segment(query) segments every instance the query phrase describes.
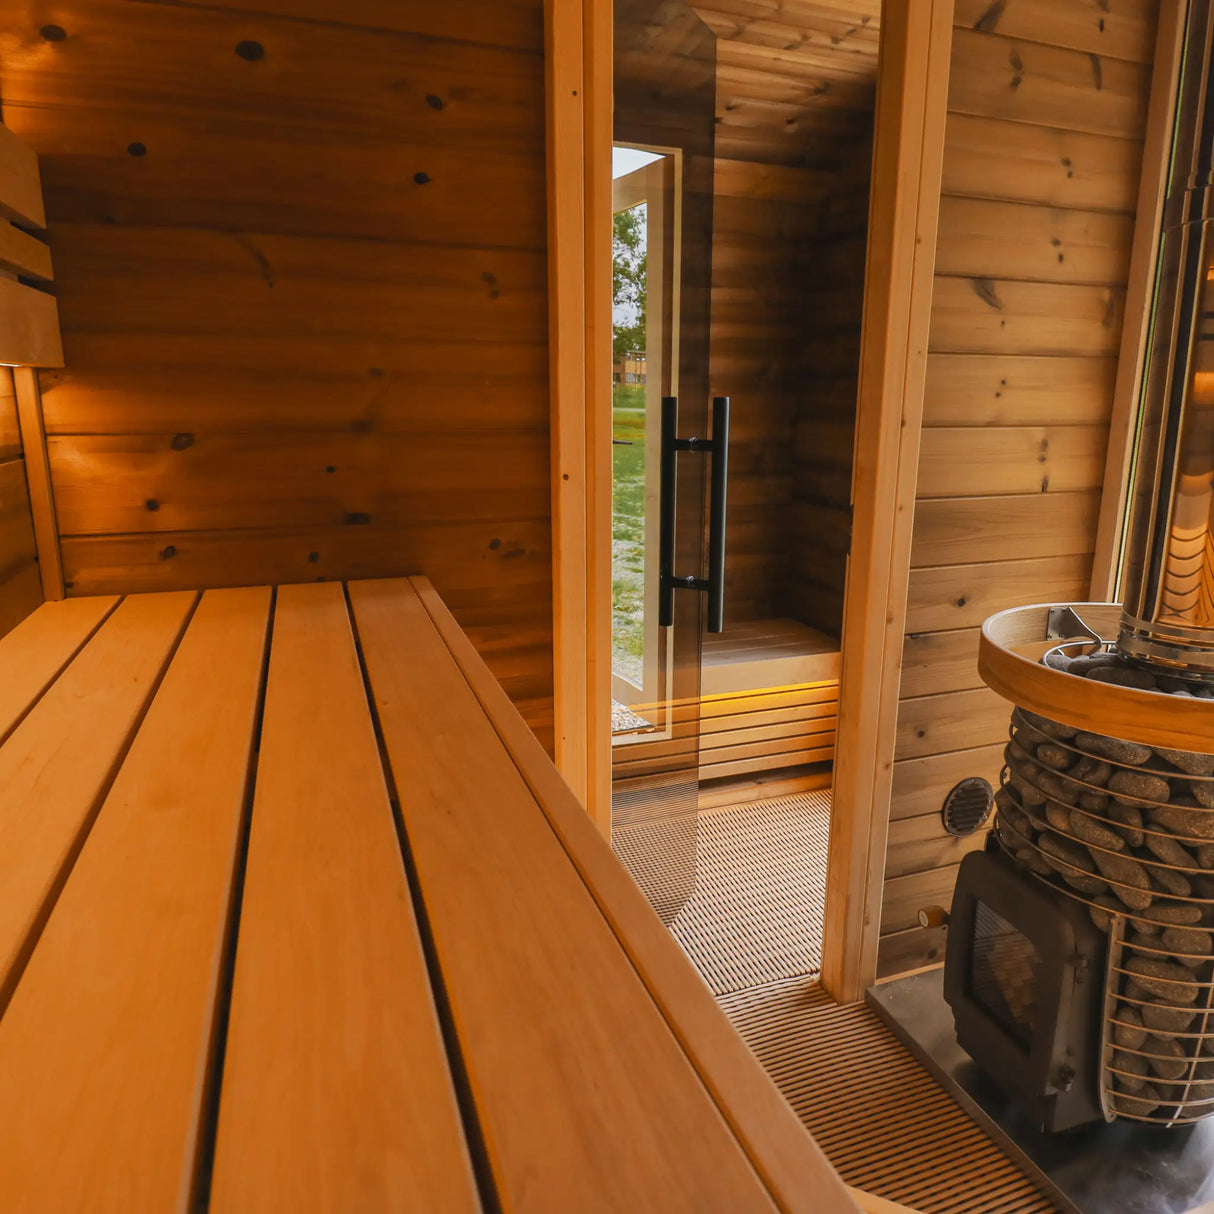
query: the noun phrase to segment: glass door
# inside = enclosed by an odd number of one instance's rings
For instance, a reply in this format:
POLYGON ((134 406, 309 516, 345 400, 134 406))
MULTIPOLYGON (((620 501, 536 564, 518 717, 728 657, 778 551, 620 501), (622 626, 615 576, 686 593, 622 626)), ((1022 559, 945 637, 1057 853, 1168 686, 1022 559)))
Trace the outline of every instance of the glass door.
POLYGON ((700 663, 709 585, 708 487, 711 469, 726 467, 711 432, 708 372, 715 108, 715 37, 682 0, 617 0, 615 15, 615 136, 613 163, 613 583, 612 590, 613 840, 617 851, 664 919, 671 920, 694 890, 700 730, 700 663))

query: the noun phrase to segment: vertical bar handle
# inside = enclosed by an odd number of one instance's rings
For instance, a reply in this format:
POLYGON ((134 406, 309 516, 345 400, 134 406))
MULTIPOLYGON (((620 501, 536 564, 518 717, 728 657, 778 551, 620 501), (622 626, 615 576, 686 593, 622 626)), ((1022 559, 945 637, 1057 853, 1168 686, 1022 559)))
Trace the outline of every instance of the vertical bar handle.
POLYGON ((674 562, 675 542, 677 454, 676 440, 677 426, 677 397, 663 397, 661 403, 660 464, 659 474, 660 494, 659 523, 659 586, 658 621, 660 627, 671 627, 674 620, 674 562))
POLYGON ((726 557, 726 520, 730 418, 730 397, 715 397, 712 406, 711 474, 709 524, 707 632, 718 633, 723 632, 725 561, 726 557))

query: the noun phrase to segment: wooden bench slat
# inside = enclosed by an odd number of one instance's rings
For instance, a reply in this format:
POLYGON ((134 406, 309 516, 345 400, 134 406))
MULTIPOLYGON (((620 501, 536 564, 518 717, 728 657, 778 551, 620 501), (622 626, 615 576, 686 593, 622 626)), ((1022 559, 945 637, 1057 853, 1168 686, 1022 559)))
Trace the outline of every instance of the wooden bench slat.
POLYGON ((542 1210, 771 1210, 772 1202, 555 836, 425 609, 407 583, 351 583, 351 600, 427 914, 493 1172, 504 1208, 542 1210))
MULTIPOLYGON (((9 1209, 125 1211, 181 1209, 189 1203, 214 1024, 215 1010, 258 701, 270 594, 268 588, 205 593, 0 1024, 0 1190, 9 1209)), ((127 610, 158 601, 163 612, 170 596, 127 599, 96 639, 102 641, 127 610)), ((97 671, 94 686, 121 685, 124 671, 97 671)), ((139 629, 139 648, 151 646, 154 620, 139 629)), ((70 679, 87 657, 88 649, 59 682, 70 679)), ((72 768, 75 754, 63 753, 58 766, 72 768)), ((90 725, 98 729, 104 716, 96 711, 90 725)))
POLYGON ((42 605, 0 640, 0 743, 43 694, 119 602, 118 596, 70 599, 42 605))
POLYGON ((447 1213, 480 1209, 342 588, 324 584, 281 587, 277 595, 226 1051, 210 1209, 214 1210, 407 1210, 447 1213))
POLYGON ((8 128, 0 124, 0 215, 37 228, 44 228, 46 223, 37 158, 33 150, 8 128))
POLYGON ((561 777, 535 737, 428 582, 418 577, 411 580, 421 600, 560 842, 619 939, 650 994, 783 1210, 807 1214, 854 1214, 855 1208, 839 1177, 729 1021, 674 938, 661 923, 561 777))
POLYGON ((0 1002, 6 997, 32 938, 82 841, 100 799, 107 788, 197 598, 191 591, 128 598, 116 609, 0 748, 0 856, 4 856, 4 879, 0 887, 0 1002))

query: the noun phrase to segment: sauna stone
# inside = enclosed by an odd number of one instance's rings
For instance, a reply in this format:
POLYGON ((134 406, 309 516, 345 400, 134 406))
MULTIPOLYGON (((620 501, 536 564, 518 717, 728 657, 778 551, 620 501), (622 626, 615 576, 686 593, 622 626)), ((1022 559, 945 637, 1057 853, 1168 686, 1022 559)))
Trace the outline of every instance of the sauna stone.
POLYGON ((1159 1056, 1148 1058, 1149 1068, 1159 1077, 1166 1080, 1175 1080, 1181 1078, 1187 1071, 1189 1064, 1185 1051, 1175 1039, 1152 1034, 1147 1039, 1144 1049, 1146 1053, 1159 1056))
POLYGON ((1188 1030, 1196 1016, 1195 1012, 1187 1009, 1153 1003, 1143 1003, 1139 1008, 1142 1023, 1150 1030, 1160 1033, 1180 1033, 1188 1030))
POLYGON ((1201 776, 1214 775, 1214 755, 1172 750, 1157 747, 1154 752, 1171 765, 1190 775, 1201 776))
POLYGON ((1078 806, 1086 810, 1102 813, 1107 812, 1111 799, 1108 794, 1085 789, 1079 793, 1077 801, 1078 806))
POLYGON ((1024 721, 1043 734, 1056 740, 1067 741, 1076 737, 1077 732, 1075 728, 1048 719, 1021 708, 1020 714, 1024 721))
POLYGON ((1210 814, 1195 806, 1191 807, 1182 803, 1155 807, 1149 811, 1152 821, 1164 831, 1197 839, 1214 840, 1214 814, 1210 814))
POLYGON ((1045 767, 1057 771, 1064 771, 1072 767, 1077 758, 1072 751, 1052 743, 1045 743, 1036 748, 1036 760, 1045 767))
POLYGON ((1115 828, 1133 848, 1142 846, 1145 838, 1143 817, 1140 808, 1115 802, 1108 807, 1108 816, 1121 824, 1115 828))
POLYGON ((1068 665, 1068 672, 1080 676, 1087 677, 1089 672, 1100 668, 1120 665, 1121 661, 1118 655, 1110 652, 1099 652, 1094 654, 1077 656, 1070 659, 1068 665))
POLYGON ((1195 780, 1190 782, 1190 787, 1195 798, 1201 805, 1208 809, 1214 809, 1214 781, 1201 781, 1195 780))
POLYGON ((1175 963, 1135 955, 1126 962, 1125 969, 1134 975, 1138 985, 1151 994, 1167 1002, 1189 1004, 1195 1002, 1198 996, 1198 988, 1185 968, 1175 963))
POLYGON ((1053 800, 1048 800, 1045 805, 1046 818, 1050 826, 1063 833, 1072 833, 1071 818, 1071 812, 1068 807, 1053 800))
POLYGON ((1096 865, 1091 854, 1087 850, 1068 839, 1048 832, 1038 841, 1046 862, 1072 887, 1081 893, 1092 894, 1104 893, 1107 888, 1106 883, 1095 876, 1096 865))
POLYGON ((1148 761, 1152 753, 1151 748, 1140 744, 1089 733, 1078 733, 1075 738, 1075 745, 1081 750, 1110 760, 1116 763, 1138 766, 1148 761))
POLYGON ((1146 1085, 1146 1079, 1149 1073, 1147 1060, 1140 1055, 1122 1050, 1114 1050, 1112 1061, 1113 1068, 1121 1074, 1117 1075, 1121 1085, 1127 1090, 1133 1092, 1141 1091, 1146 1085))
POLYGON ((1038 745, 1047 744, 1051 741, 1048 736, 1026 723, 1013 728, 1012 739, 1028 753, 1033 753, 1038 745))
POLYGON ((1089 904, 1089 914, 1098 930, 1107 933, 1110 929, 1112 915, 1123 913, 1124 907, 1109 894, 1098 894, 1093 900, 1093 904, 1089 904))
POLYGON ((1178 897, 1187 899, 1191 897, 1193 892, 1191 884, 1185 876, 1168 868, 1155 865, 1148 861, 1150 866, 1148 872, 1152 890, 1157 893, 1165 893, 1178 897))
POLYGON ((1108 788, 1118 802, 1146 801, 1167 803, 1171 796, 1171 786, 1165 778, 1142 772, 1116 771, 1109 779, 1108 788))
POLYGON ((1054 771, 1041 768, 1036 778, 1037 786, 1049 797, 1069 805, 1076 805, 1080 789, 1073 782, 1066 780, 1054 771))
POLYGON ((1139 862, 1124 856, 1117 856, 1098 851, 1093 857, 1100 872, 1112 884, 1114 893, 1129 909, 1144 910, 1154 901, 1146 871, 1139 862))
POLYGON ((1148 672, 1133 667, 1109 664, 1088 670, 1082 676, 1092 681, 1142 690, 1155 691, 1158 686, 1156 678, 1148 672))
POLYGON ((1107 763, 1095 757, 1085 755, 1079 759, 1069 771, 1068 775, 1075 780, 1088 784, 1103 787, 1107 784, 1113 773, 1112 767, 1107 763))
POLYGON ((1177 957, 1183 964, 1194 966, 1201 964, 1200 958, 1208 957, 1214 947, 1214 939, 1208 931, 1171 927, 1162 932, 1161 939, 1165 947, 1178 953, 1196 955, 1186 961, 1184 957, 1177 957))
POLYGON ((1120 1023, 1115 1024, 1113 1035, 1115 1044, 1130 1049, 1140 1049, 1147 1036, 1138 1008, 1129 1004, 1120 1004, 1117 1009, 1116 1018, 1120 1023))
POLYGON ((1044 805, 1046 797, 1035 784, 1035 773, 1040 770, 1034 764, 1032 775, 1026 768, 1030 765, 1024 760, 1009 759, 1009 782, 1021 798, 1021 803, 1026 807, 1038 807, 1044 805))
POLYGON ((1169 836, 1151 833, 1145 837, 1146 847, 1163 863, 1183 868, 1192 869, 1197 867, 1196 857, 1191 854, 1174 839, 1169 836))
MULTIPOLYGON (((1131 1116, 1144 1117, 1156 1111, 1163 1099, 1158 1090, 1152 1085, 1148 1083, 1141 1086, 1135 1095, 1123 1094, 1115 1095, 1113 1099, 1114 1108, 1131 1116)), ((1120 1076, 1118 1076, 1119 1086, 1125 1086, 1120 1076)))
POLYGON ((1119 834, 1089 815, 1077 809, 1069 810, 1068 820, 1071 833, 1084 842, 1107 850, 1122 851, 1126 849, 1126 840, 1119 834))
POLYGON ((1031 870, 1043 876, 1051 876, 1055 871, 1051 866, 1035 849, 1028 847, 1021 847, 1014 853, 1017 860, 1031 870))
POLYGON ((1140 930, 1146 931, 1148 923, 1156 932, 1161 924, 1178 925, 1191 925, 1199 923, 1202 918, 1202 909, 1198 905, 1162 902, 1151 907, 1148 915, 1134 919, 1140 930))

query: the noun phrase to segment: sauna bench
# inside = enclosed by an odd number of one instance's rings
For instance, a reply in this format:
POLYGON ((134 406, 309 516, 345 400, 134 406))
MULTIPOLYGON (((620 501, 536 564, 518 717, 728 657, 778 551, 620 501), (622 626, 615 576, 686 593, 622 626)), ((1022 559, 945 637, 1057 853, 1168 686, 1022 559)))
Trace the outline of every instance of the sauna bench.
POLYGON ((164 1211, 186 1207, 230 1211, 815 1211, 855 1210, 847 1190, 731 1026, 427 582, 396 580, 73 599, 43 606, 0 642, 0 1188, 6 1210, 164 1211))
POLYGON ((701 668, 700 780, 712 779, 832 761, 834 751, 840 669, 840 641, 791 619, 775 619, 730 624, 723 633, 704 637, 701 668))

